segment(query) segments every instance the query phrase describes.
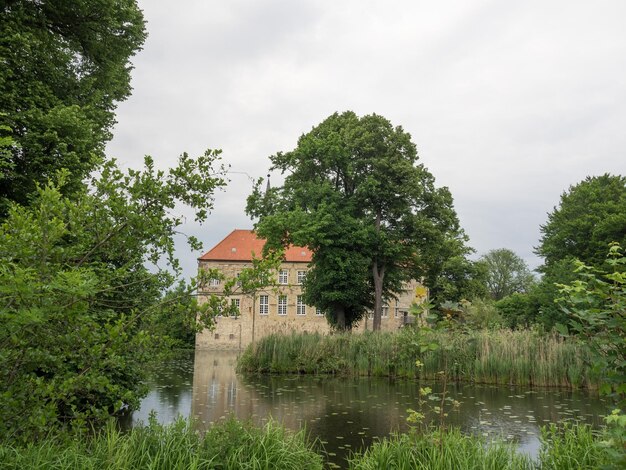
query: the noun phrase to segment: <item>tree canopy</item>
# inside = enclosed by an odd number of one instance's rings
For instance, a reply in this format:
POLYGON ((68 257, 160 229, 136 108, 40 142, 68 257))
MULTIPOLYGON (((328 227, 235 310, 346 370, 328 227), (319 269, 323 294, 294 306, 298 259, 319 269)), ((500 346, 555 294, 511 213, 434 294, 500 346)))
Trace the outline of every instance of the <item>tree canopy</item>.
POLYGON ((313 250, 312 269, 304 285, 306 300, 328 312, 330 319, 341 328, 359 320, 368 308, 374 309, 374 329, 379 329, 383 301, 401 290, 404 280, 424 278, 434 284, 447 258, 466 253, 464 234, 459 225, 448 188, 436 188, 433 175, 419 162, 416 150, 409 134, 400 127, 395 127, 385 118, 375 114, 360 117, 349 111, 341 114, 335 113, 300 138, 295 150, 271 156, 272 168, 288 174, 282 186, 263 191, 259 183, 248 200, 247 213, 259 219, 256 227, 259 234, 268 239, 268 246, 290 243, 306 245, 313 250))
MULTIPOLYGON (((30 206, 12 203, 7 217, 0 227, 0 381, 3 385, 0 401, 0 434, 8 438, 31 440, 59 426, 81 426, 136 407, 143 391, 142 382, 145 363, 156 354, 166 333, 152 327, 152 322, 168 309, 194 320, 197 314, 203 326, 209 326, 212 318, 209 311, 200 309, 192 297, 194 286, 179 287, 164 295, 172 287, 179 264, 174 257, 174 235, 183 219, 172 211, 182 203, 194 209, 198 221, 204 221, 212 204, 214 191, 225 184, 220 175, 214 172, 219 153, 211 151, 196 159, 182 156, 177 167, 167 172, 156 170, 151 159, 147 157, 143 171, 121 172, 113 160, 103 164, 88 188, 67 197, 60 192, 68 174, 61 171, 55 181, 39 188, 30 206), (156 265, 151 269, 145 267, 147 261, 156 265)), ((197 240, 189 239, 192 246, 198 250, 197 240)))
POLYGON ((559 206, 549 213, 547 223, 541 226, 542 237, 535 252, 546 260, 542 268, 544 272, 557 262, 564 259, 577 259, 589 265, 600 266, 605 262, 605 254, 610 242, 626 243, 626 177, 615 175, 605 174, 600 176, 586 178, 561 195, 559 206))
POLYGON ((143 16, 135 0, 94 0, 90 1, 52 0, 45 1, 7 0, 0 9, 0 109, 0 130, 3 136, 11 135, 14 141, 8 153, 3 154, 0 166, 0 214, 6 214, 8 200, 26 203, 38 183, 43 184, 61 168, 69 171, 63 191, 69 193, 76 190, 87 176, 103 158, 105 144, 111 137, 116 104, 130 95, 130 59, 140 48, 146 37, 143 16))
POLYGON ((511 250, 504 248, 491 250, 480 258, 485 265, 487 274, 486 281, 489 292, 492 298, 497 301, 514 293, 518 293, 527 292, 534 282, 534 278, 523 259, 521 258, 511 250))

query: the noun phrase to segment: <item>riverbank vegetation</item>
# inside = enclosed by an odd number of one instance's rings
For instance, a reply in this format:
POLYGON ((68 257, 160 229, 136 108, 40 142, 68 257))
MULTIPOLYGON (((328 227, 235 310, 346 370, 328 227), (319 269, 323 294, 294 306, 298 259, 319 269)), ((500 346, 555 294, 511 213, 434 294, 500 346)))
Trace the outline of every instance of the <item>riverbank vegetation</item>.
POLYGON ((353 456, 350 462, 350 468, 356 470, 371 470, 387 468, 402 469, 424 468, 434 470, 461 469, 508 469, 512 470, 551 469, 596 469, 613 464, 608 450, 600 445, 602 438, 601 434, 594 434, 588 426, 570 426, 560 427, 553 426, 542 428, 541 439, 541 449, 536 460, 515 451, 514 447, 498 441, 488 443, 479 436, 468 436, 455 429, 442 432, 437 430, 421 435, 402 434, 376 443, 362 453, 353 456))
MULTIPOLYGON (((261 428, 231 419, 213 426, 205 433, 197 432, 189 421, 181 419, 169 425, 159 425, 154 419, 146 426, 136 427, 124 434, 111 424, 93 436, 84 436, 78 439, 57 435, 26 446, 17 447, 6 444, 0 446, 0 460, 4 469, 43 468, 70 469, 103 468, 114 470, 144 468, 166 469, 179 468, 214 469, 321 469, 328 466, 323 449, 315 442, 308 440, 303 430, 293 434, 272 421, 261 428)), ((553 426, 542 430, 540 456, 535 460, 515 451, 514 447, 501 441, 489 442, 478 436, 468 436, 455 429, 444 432, 433 430, 422 433, 401 434, 377 442, 368 449, 352 455, 347 464, 348 468, 356 470, 377 469, 483 469, 487 468, 510 469, 595 469, 611 462, 607 448, 600 445, 605 436, 591 431, 588 426, 568 426, 560 428, 553 426)))
POLYGON ((299 373, 401 377, 437 380, 445 369, 448 380, 509 385, 538 386, 554 386, 574 388, 594 388, 594 381, 586 364, 588 360, 587 353, 575 338, 566 340, 556 335, 550 335, 531 330, 512 331, 507 329, 468 331, 428 331, 408 328, 392 333, 338 334, 330 336, 311 334, 271 335, 250 346, 240 358, 238 365, 240 371, 250 373, 299 373), (422 352, 423 343, 437 345, 422 352), (415 360, 420 361, 424 366, 418 367, 415 360))
POLYGON ((292 433, 272 422, 261 428, 239 422, 232 419, 213 426, 205 433, 196 432, 190 422, 181 418, 171 425, 160 425, 153 419, 148 426, 134 428, 126 433, 119 431, 112 423, 93 437, 83 436, 79 439, 64 438, 61 434, 24 447, 0 446, 0 461, 4 469, 46 468, 67 469, 193 469, 323 469, 323 458, 307 440, 303 431, 292 433))

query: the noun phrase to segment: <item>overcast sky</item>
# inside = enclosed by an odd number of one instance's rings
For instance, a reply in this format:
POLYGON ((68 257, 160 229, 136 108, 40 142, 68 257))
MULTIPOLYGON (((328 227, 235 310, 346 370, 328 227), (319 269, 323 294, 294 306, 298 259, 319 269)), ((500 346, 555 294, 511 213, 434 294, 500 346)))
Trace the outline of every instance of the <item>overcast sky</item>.
MULTIPOLYGON (((269 155, 294 148, 298 138, 335 111, 352 110, 360 115, 378 113, 411 133, 422 162, 435 177, 438 185, 450 187, 460 221, 478 255, 502 246, 516 251, 533 269, 542 261, 532 253, 540 238, 540 227, 564 190, 589 175, 626 174, 626 0, 429 1, 179 0, 138 0, 147 20, 148 38, 143 50, 133 60, 133 94, 117 111, 118 123, 107 152, 129 167, 137 167, 146 153, 153 156, 161 167, 171 166, 183 150, 197 156, 208 148, 219 148, 234 172, 244 172, 254 178, 268 174, 269 155)), ((245 174, 233 173, 227 190, 217 195, 214 210, 204 227, 187 224, 184 231, 199 236, 208 250, 235 228, 253 227, 243 210, 252 182, 245 174)), ((179 252, 186 275, 194 275, 198 253, 192 253, 181 244, 179 252)))

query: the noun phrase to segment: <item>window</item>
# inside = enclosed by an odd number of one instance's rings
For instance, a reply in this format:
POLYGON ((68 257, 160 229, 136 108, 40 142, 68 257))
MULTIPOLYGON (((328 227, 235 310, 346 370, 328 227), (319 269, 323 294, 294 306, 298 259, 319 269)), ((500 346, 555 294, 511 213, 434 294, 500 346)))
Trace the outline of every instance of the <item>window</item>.
POLYGON ((235 338, 235 334, 229 334, 229 340, 234 340, 235 338))
POLYGON ((241 273, 237 273, 236 276, 237 279, 236 284, 239 288, 240 286, 241 288, 242 284, 241 280, 239 280, 241 273))
POLYGON ((233 311, 231 312, 231 316, 235 316, 239 315, 240 311, 240 299, 236 298, 238 299, 231 299, 231 306, 233 307, 233 311))
POLYGON ((259 313, 262 315, 268 315, 269 311, 269 299, 268 295, 260 295, 259 298, 259 313))
POLYGON ((209 281, 209 286, 214 287, 219 286, 220 284, 220 280, 216 278, 211 278, 209 281))
POLYGON ((388 317, 389 315, 389 307, 387 302, 383 303, 381 311, 381 317, 388 317))
POLYGON ((281 270, 279 271, 278 282, 280 284, 288 284, 288 271, 286 270, 281 270))
POLYGON ((303 296, 298 294, 297 299, 297 312, 296 310, 297 315, 305 315, 306 313, 306 306, 304 303, 303 296))
POLYGON ((217 333, 215 333, 214 337, 216 340, 220 338, 220 335, 217 333))
POLYGON ((286 315, 287 313, 287 296, 285 295, 279 295, 278 298, 278 315, 286 315))
POLYGON ((395 315, 394 313, 395 318, 398 318, 400 315, 400 308, 396 306, 395 311, 395 315))
POLYGON ((297 271, 297 283, 299 284, 303 284, 304 281, 306 276, 306 271, 297 271))
POLYGON ((324 314, 323 313, 322 310, 318 307, 316 309, 316 315, 320 316, 324 314))

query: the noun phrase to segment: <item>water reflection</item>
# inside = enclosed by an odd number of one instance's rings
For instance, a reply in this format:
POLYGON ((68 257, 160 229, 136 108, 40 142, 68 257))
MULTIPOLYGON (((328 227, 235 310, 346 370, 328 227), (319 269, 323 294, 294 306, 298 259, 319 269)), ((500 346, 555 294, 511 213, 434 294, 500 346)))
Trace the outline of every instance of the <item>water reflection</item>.
MULTIPOLYGON (((177 414, 192 415, 197 419, 200 427, 204 428, 232 414, 241 419, 249 419, 262 426, 271 417, 293 430, 305 427, 312 436, 320 439, 333 460, 340 463, 351 450, 358 450, 393 432, 406 430, 407 408, 417 408, 419 384, 414 381, 392 381, 384 379, 346 379, 329 377, 283 376, 242 377, 235 374, 236 352, 196 351, 194 361, 190 358, 186 366, 181 362, 166 366, 133 421, 146 420, 151 409, 155 409, 161 421, 170 422, 177 414), (193 367, 193 388, 191 378, 191 367, 193 367)), ((501 437, 517 444, 521 451, 536 455, 539 445, 538 434, 541 425, 561 420, 575 420, 598 425, 607 408, 603 401, 581 393, 561 390, 533 390, 503 387, 448 384, 448 395, 462 404, 446 418, 447 425, 458 426, 465 431, 490 437, 501 437)), ((435 393, 440 392, 438 384, 429 384, 435 393)), ((427 413, 427 420, 436 420, 437 416, 427 413)))

